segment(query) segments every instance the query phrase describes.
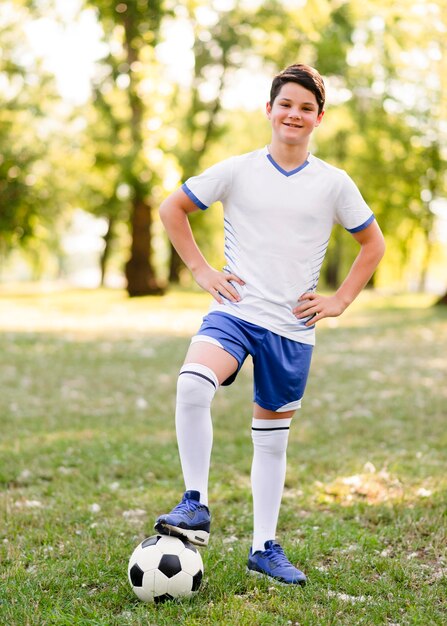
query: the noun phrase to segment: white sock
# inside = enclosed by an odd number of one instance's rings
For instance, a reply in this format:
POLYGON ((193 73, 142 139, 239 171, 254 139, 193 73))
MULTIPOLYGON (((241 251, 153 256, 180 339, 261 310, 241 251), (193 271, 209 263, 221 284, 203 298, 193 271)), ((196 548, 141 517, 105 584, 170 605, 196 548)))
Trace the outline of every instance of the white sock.
POLYGON ((263 551, 265 542, 276 538, 276 530, 286 473, 286 454, 291 418, 284 418, 267 420, 253 418, 252 429, 252 437, 254 449, 251 477, 253 500, 253 542, 252 549, 254 553, 259 550, 263 551))
POLYGON ((219 385, 217 378, 213 371, 204 365, 193 363, 187 363, 181 368, 177 386, 176 416, 175 416, 177 440, 185 485, 186 490, 195 490, 200 492, 200 502, 208 506, 208 480, 213 438, 213 431, 210 408, 212 400, 219 385))

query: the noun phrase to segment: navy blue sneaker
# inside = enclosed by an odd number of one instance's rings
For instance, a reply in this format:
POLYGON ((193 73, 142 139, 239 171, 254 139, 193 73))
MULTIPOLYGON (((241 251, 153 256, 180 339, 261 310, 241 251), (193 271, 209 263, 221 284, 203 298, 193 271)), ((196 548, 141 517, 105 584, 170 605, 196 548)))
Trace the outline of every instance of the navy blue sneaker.
POLYGON ((182 500, 170 513, 159 516, 155 523, 154 527, 160 534, 171 535, 188 539, 191 543, 204 546, 208 544, 209 539, 211 518, 209 510, 207 506, 200 503, 200 494, 198 491, 190 490, 184 493, 182 500))
POLYGON ((305 574, 292 565, 287 558, 281 546, 273 540, 265 541, 265 550, 253 552, 251 547, 248 559, 248 567, 249 573, 257 575, 265 575, 285 584, 298 584, 304 586, 307 580, 305 574))

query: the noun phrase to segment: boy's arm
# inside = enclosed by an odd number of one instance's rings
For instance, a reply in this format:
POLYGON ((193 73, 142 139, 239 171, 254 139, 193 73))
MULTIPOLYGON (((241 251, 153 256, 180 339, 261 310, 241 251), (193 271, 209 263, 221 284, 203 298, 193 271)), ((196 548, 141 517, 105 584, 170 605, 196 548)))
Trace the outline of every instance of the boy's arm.
POLYGON ((222 296, 233 302, 239 301, 240 297, 230 280, 243 285, 243 281, 232 273, 220 272, 210 266, 199 249, 193 235, 188 218, 188 214, 199 209, 182 189, 178 189, 167 198, 161 205, 159 210, 161 219, 171 242, 181 258, 192 274, 195 280, 204 290, 209 292, 218 302, 222 303, 222 296))
POLYGON ((385 242, 381 230, 375 220, 365 229, 357 233, 352 234, 361 247, 359 252, 347 276, 335 294, 331 296, 325 296, 311 292, 303 294, 299 299, 299 303, 293 312, 298 319, 305 318, 312 315, 312 319, 307 322, 305 326, 311 326, 325 317, 335 317, 341 315, 344 311, 354 300, 369 281, 385 252, 385 242))

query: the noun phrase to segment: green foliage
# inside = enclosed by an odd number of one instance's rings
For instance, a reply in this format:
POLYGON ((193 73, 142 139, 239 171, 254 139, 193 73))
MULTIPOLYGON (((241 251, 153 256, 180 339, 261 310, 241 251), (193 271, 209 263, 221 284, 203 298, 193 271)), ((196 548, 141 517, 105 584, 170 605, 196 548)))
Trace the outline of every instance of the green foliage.
MULTIPOLYGON (((347 90, 342 102, 334 105, 329 101, 325 120, 317 135, 318 154, 347 171, 354 179, 376 215, 388 241, 388 252, 396 271, 391 280, 402 282, 404 269, 408 267, 416 250, 423 260, 419 264, 419 285, 423 288, 433 246, 434 214, 430 205, 435 199, 445 197, 445 170, 446 154, 440 147, 444 133, 441 129, 440 109, 435 106, 430 117, 427 106, 428 100, 439 104, 442 69, 440 63, 432 65, 431 86, 420 90, 426 79, 426 71, 421 60, 425 56, 427 60, 441 49, 440 29, 435 17, 439 13, 435 8, 418 11, 414 5, 375 3, 351 4, 349 12, 354 29, 351 34, 352 44, 346 51, 346 66, 338 76, 328 76, 331 83, 338 89, 347 90), (430 43, 421 27, 421 20, 439 33, 430 43), (410 61, 412 54, 419 64, 410 61)), ((329 249, 329 267, 338 253, 336 240, 329 249)), ((348 255, 349 262, 353 257, 353 249, 348 255)))
POLYGON ((347 3, 343 3, 335 7, 330 16, 330 21, 326 26, 320 38, 315 45, 315 65, 323 75, 338 76, 342 76, 346 73, 347 65, 346 57, 352 42, 352 36, 355 25, 354 16, 352 15, 351 4, 347 3))
POLYGON ((144 129, 151 112, 143 96, 143 80, 149 81, 150 71, 155 69, 154 52, 161 21, 165 11, 161 2, 135 1, 126 3, 92 2, 91 6, 96 10, 108 41, 109 53, 103 61, 104 73, 95 86, 95 122, 90 131, 96 149, 93 188, 96 199, 94 210, 107 218, 109 222, 103 265, 108 252, 107 248, 114 236, 113 227, 117 221, 127 214, 131 232, 131 252, 125 270, 129 294, 134 296, 160 292, 160 286, 154 271, 153 250, 153 217, 154 189, 159 181, 156 168, 152 168, 147 156, 146 139, 144 129), (112 176, 105 185, 101 185, 100 176, 106 172, 112 176), (119 143, 118 150, 110 154, 110 149, 117 139, 119 143))
POLYGON ((109 53, 103 61, 104 69, 94 82, 94 99, 95 111, 90 124, 90 140, 96 149, 95 163, 102 174, 109 174, 104 193, 103 213, 116 214, 119 210, 120 201, 118 189, 119 185, 128 185, 131 198, 150 198, 156 180, 155 173, 148 171, 148 161, 143 152, 145 139, 142 128, 150 114, 143 99, 140 84, 154 68, 153 46, 157 43, 158 32, 163 13, 162 3, 145 0, 135 0, 127 3, 91 2, 92 6, 97 10, 99 19, 104 29, 105 38, 109 43, 109 53), (148 67, 143 66, 147 60, 148 67))
MULTIPOLYGON (((436 258, 434 203, 446 195, 445 118, 445 32, 447 16, 443 5, 405 0, 390 4, 387 0, 280 2, 208 2, 192 0, 182 3, 142 0, 84 2, 81 6, 93 8, 102 27, 107 54, 96 66, 91 101, 70 111, 56 96, 54 83, 25 47, 24 25, 40 16, 59 19, 53 0, 7 0, 0 10, 0 242, 2 255, 21 245, 36 258, 44 258, 43 245, 61 255, 58 228, 69 221, 72 208, 78 205, 109 221, 108 245, 113 243, 114 234, 129 228, 137 206, 145 208, 151 247, 144 254, 158 270, 169 263, 156 216, 157 205, 181 181, 219 159, 268 144, 269 129, 261 111, 225 109, 225 93, 242 70, 270 75, 290 63, 304 61, 319 67, 328 85, 327 113, 315 136, 311 151, 348 171, 375 212, 388 240, 387 275, 395 285, 405 283, 407 273, 416 268, 418 284, 423 287, 430 260, 436 258), (172 43, 172 25, 182 24, 191 38, 191 66, 186 77, 167 66, 160 51, 172 43)), ((220 262, 221 231, 218 211, 192 218, 194 231, 209 260, 220 262)), ((328 253, 327 280, 334 286, 351 262, 357 248, 336 233, 328 253)), ((118 242, 127 248, 128 239, 118 242)))
POLYGON ((0 9, 0 43, 2 52, 0 62, 0 251, 3 261, 9 254, 20 249, 25 253, 34 278, 39 279, 44 275, 57 276, 63 271, 64 258, 61 249, 61 234, 70 220, 72 208, 81 196, 83 176, 87 168, 85 156, 79 154, 79 129, 83 122, 81 113, 62 104, 56 90, 54 78, 44 67, 42 59, 34 57, 27 38, 27 27, 41 15, 42 3, 18 1, 3 3, 0 9))
POLYGON ((47 175, 50 153, 42 129, 54 99, 54 86, 50 76, 46 75, 36 61, 33 65, 26 63, 26 56, 29 52, 24 44, 17 46, 17 40, 24 40, 22 20, 28 17, 26 10, 11 15, 5 7, 0 13, 0 39, 2 53, 0 59, 0 77, 2 86, 0 94, 0 248, 4 253, 15 246, 26 245, 35 233, 39 224, 49 218, 56 202, 57 193, 49 202, 49 192, 47 175))

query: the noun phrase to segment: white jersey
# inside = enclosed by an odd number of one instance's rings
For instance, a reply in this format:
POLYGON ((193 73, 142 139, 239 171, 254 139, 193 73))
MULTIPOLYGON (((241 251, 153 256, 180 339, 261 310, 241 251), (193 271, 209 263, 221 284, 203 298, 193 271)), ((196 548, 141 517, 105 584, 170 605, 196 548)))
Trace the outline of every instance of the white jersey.
POLYGON ((235 304, 224 298, 223 305, 213 301, 210 310, 218 310, 263 327, 287 338, 311 345, 315 344, 315 327, 305 327, 306 320, 297 320, 292 311, 302 293, 315 291, 334 222, 339 223, 352 233, 364 229, 374 220, 374 216, 351 178, 344 172, 311 155, 300 167, 287 172, 275 162, 266 148, 227 159, 188 179, 182 188, 201 210, 220 200, 224 209, 225 252, 226 264, 224 271, 233 273, 246 282, 244 286, 233 283, 242 298, 235 304))

